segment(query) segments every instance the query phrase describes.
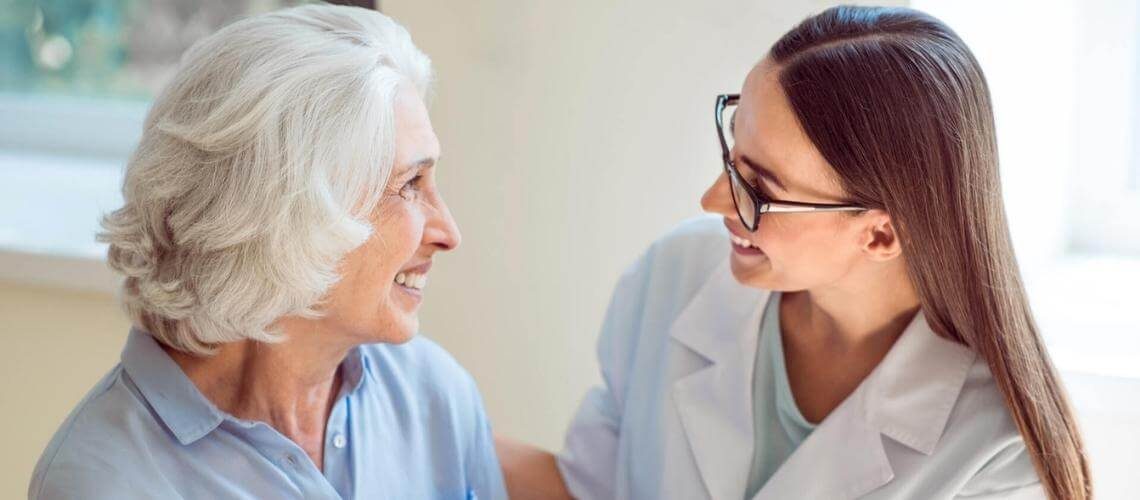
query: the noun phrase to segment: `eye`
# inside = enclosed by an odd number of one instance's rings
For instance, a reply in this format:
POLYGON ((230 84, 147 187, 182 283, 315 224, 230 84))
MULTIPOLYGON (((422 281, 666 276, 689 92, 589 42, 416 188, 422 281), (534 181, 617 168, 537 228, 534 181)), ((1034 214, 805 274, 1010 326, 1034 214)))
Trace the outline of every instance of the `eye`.
POLYGON ((757 179, 754 184, 759 191, 766 196, 770 197, 774 197, 771 190, 767 187, 765 182, 761 179, 757 179))
POLYGON ((758 176, 753 175, 745 178, 746 182, 755 190, 762 195, 769 198, 773 198, 771 190, 767 188, 763 179, 758 176))
POLYGON ((406 200, 413 201, 416 197, 418 193, 420 183, 424 175, 420 174, 411 179, 402 186, 399 192, 400 196, 406 200))

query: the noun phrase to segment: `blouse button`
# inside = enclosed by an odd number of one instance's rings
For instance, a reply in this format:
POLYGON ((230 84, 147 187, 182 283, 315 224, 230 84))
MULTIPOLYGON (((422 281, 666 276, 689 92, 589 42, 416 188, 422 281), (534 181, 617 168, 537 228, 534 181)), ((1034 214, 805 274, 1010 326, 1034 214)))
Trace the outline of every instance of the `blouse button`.
POLYGON ((333 440, 333 447, 340 449, 345 447, 347 443, 346 437, 342 434, 337 434, 333 440))

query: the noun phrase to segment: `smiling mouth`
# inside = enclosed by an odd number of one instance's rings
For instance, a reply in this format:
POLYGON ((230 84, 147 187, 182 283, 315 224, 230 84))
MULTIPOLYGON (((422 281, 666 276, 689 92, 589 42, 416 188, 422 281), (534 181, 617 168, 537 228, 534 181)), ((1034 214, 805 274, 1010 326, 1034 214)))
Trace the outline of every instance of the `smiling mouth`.
POLYGON ((745 256, 762 256, 766 254, 757 246, 749 240, 739 237, 734 234, 730 233, 731 246, 734 254, 745 256))
POLYGON ((734 245, 747 249, 752 249, 759 250, 759 248, 749 240, 742 238, 730 233, 729 235, 731 240, 734 245))
POLYGON ((420 293, 426 284, 427 280, 426 274, 422 274, 406 272, 399 272, 394 279, 394 282, 404 288, 420 293))

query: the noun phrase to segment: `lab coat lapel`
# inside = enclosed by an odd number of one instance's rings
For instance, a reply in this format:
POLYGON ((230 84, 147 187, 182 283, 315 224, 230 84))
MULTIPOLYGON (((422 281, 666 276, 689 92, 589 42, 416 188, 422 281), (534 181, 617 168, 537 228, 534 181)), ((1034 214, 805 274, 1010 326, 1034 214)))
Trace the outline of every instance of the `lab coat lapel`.
POLYGON ((673 387, 673 396, 685 435, 705 487, 712 498, 742 498, 750 469, 753 446, 752 395, 752 371, 759 333, 760 318, 769 293, 736 283, 726 259, 714 272, 673 323, 670 332, 672 338, 705 359, 708 363, 676 381, 673 387))
POLYGON ((791 498, 833 499, 837 500, 857 498, 889 482, 894 475, 885 451, 880 431, 869 424, 863 416, 865 402, 861 387, 831 413, 801 444, 755 496, 753 500, 781 500, 791 498))
POLYGON ((882 441, 888 438, 928 456, 936 449, 969 371, 977 356, 969 348, 936 335, 930 327, 923 312, 919 311, 881 362, 855 391, 812 432, 757 494, 753 500, 770 500, 792 498, 849 499, 862 496, 888 483, 894 475, 882 441))

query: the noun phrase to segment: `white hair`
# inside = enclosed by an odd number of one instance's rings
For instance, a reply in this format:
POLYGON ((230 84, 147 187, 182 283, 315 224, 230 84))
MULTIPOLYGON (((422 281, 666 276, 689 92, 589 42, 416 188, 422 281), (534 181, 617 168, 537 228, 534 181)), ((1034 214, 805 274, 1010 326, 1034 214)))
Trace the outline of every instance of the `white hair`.
POLYGON ((121 300, 131 320, 167 346, 192 354, 210 355, 217 344, 241 340, 280 341, 281 333, 268 330, 272 322, 286 314, 317 318, 320 299, 339 278, 335 268, 344 255, 366 241, 372 231, 368 219, 384 190, 394 162, 394 99, 400 82, 408 82, 425 97, 431 78, 431 64, 402 26, 377 11, 345 6, 307 5, 240 20, 199 41, 184 54, 178 71, 155 101, 146 118, 141 142, 127 164, 123 188, 124 206, 105 216, 98 239, 109 244, 109 266, 125 276, 121 300))

